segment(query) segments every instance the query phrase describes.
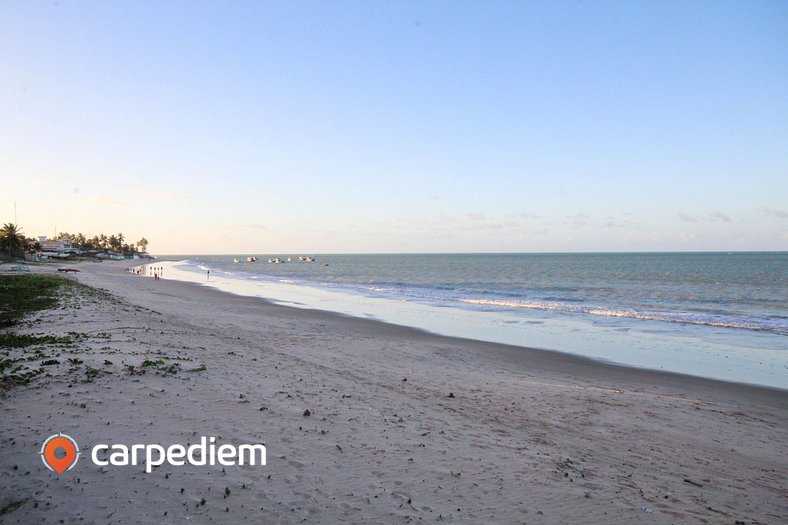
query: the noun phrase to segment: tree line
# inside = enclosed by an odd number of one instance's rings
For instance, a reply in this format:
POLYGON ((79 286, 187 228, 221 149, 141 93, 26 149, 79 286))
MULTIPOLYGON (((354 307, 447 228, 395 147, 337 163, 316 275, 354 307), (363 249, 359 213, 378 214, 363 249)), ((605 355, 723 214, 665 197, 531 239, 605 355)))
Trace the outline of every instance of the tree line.
MULTIPOLYGON (((146 252, 149 242, 144 237, 135 243, 128 244, 125 234, 121 233, 108 235, 104 234, 95 235, 88 237, 82 233, 72 234, 65 232, 60 232, 53 240, 69 242, 74 248, 84 251, 111 251, 128 255, 140 252, 146 252)), ((6 222, 0 230, 0 252, 19 257, 23 257, 25 253, 39 252, 43 248, 37 239, 26 237, 18 225, 6 222)))

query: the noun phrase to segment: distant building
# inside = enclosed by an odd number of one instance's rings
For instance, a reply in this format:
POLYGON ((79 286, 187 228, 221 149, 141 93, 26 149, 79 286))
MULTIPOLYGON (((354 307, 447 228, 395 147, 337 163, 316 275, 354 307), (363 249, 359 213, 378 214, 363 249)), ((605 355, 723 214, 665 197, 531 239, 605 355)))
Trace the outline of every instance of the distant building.
POLYGON ((42 251, 63 252, 74 249, 71 242, 67 240, 49 240, 45 235, 38 237, 39 242, 42 251))
POLYGON ((69 240, 51 240, 44 236, 39 236, 38 241, 41 246, 41 255, 45 257, 56 258, 65 258, 74 253, 78 253, 79 249, 75 248, 69 240))

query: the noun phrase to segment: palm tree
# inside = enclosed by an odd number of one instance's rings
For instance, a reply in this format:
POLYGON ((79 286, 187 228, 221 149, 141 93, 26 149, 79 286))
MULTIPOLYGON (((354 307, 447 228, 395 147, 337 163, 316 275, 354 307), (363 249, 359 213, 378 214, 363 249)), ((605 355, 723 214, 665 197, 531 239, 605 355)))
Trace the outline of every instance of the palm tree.
POLYGON ((0 230, 0 250, 13 256, 24 256, 24 250, 26 243, 26 239, 17 224, 7 223, 0 230))
POLYGON ((147 252, 147 247, 149 243, 150 242, 144 237, 137 241, 136 245, 139 247, 141 252, 147 252))
POLYGON ((109 246, 112 251, 117 251, 118 245, 118 240, 117 238, 114 234, 109 237, 108 242, 109 246))
POLYGON ((100 234, 99 239, 100 248, 107 249, 108 245, 108 239, 106 235, 104 234, 100 234))
POLYGON ((87 240, 85 236, 81 233, 78 233, 74 238, 74 244, 75 244, 81 249, 85 249, 87 246, 87 240))

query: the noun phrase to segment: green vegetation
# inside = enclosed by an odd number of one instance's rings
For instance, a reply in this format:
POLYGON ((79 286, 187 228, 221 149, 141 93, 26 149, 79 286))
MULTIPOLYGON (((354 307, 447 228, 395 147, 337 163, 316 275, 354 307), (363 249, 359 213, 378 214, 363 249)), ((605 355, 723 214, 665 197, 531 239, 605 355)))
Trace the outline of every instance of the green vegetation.
POLYGON ((9 381, 24 385, 29 383, 33 378, 45 372, 44 368, 32 369, 32 370, 21 364, 16 364, 18 360, 9 359, 0 360, 0 372, 3 372, 2 379, 4 381, 9 381))
POLYGON ((104 234, 89 236, 84 235, 83 233, 71 234, 67 232, 61 232, 53 239, 68 242, 76 249, 87 251, 96 251, 109 250, 127 255, 140 251, 146 253, 149 242, 146 238, 142 238, 135 243, 130 244, 123 241, 127 240, 123 233, 113 234, 108 236, 104 234))
POLYGON ((26 503, 27 499, 26 497, 25 499, 13 501, 1 508, 0 509, 0 516, 11 513, 26 503))
POLYGON ((22 334, 6 333, 0 333, 0 347, 13 348, 22 348, 34 345, 59 344, 71 345, 74 341, 68 336, 59 337, 49 335, 43 336, 38 336, 22 334))
POLYGON ((102 371, 90 366, 85 366, 85 373, 86 379, 82 382, 87 383, 93 382, 94 379, 100 375, 101 375, 102 371))
MULTIPOLYGON (((79 309, 85 304, 123 304, 105 290, 90 287, 75 281, 56 276, 33 274, 0 275, 0 397, 4 396, 7 391, 20 385, 26 385, 39 377, 68 377, 70 384, 91 383, 115 372, 113 362, 105 358, 106 354, 119 352, 109 346, 96 347, 114 340, 113 335, 126 334, 125 329, 92 333, 70 331, 66 333, 15 333, 14 326, 24 326, 29 329, 53 316, 61 320, 67 318, 70 310, 79 309), (38 319, 24 317, 32 313, 54 307, 60 308, 50 316, 40 314, 38 319), (92 349, 97 349, 99 353, 83 361, 77 354, 90 354, 92 349)), ((125 364, 125 370, 132 376, 143 375, 149 372, 158 376, 175 376, 184 371, 200 372, 206 370, 205 364, 189 370, 181 362, 192 361, 192 357, 166 354, 158 351, 143 353, 148 356, 137 366, 125 364)), ((125 342, 134 342, 136 337, 129 335, 120 338, 125 342)))
POLYGON ((40 275, 0 275, 0 329, 15 325, 22 317, 32 312, 57 306, 58 298, 56 293, 61 287, 72 285, 71 281, 59 277, 40 275))
POLYGON ((23 257, 25 252, 30 248, 31 239, 27 239, 22 233, 21 229, 18 225, 6 222, 0 230, 0 252, 8 254, 17 257, 23 257))
POLYGON ((176 375, 181 369, 181 365, 178 363, 168 363, 164 358, 153 360, 145 359, 138 368, 133 365, 126 365, 127 373, 130 375, 144 375, 148 369, 154 369, 157 375, 161 375, 165 376, 170 375, 176 375))
MULTIPOLYGON (((112 234, 108 236, 104 234, 88 236, 81 233, 73 234, 61 231, 53 240, 71 244, 71 251, 75 253, 110 251, 127 255, 132 255, 137 252, 146 252, 149 242, 145 237, 136 242, 129 244, 123 233, 112 234)), ((32 253, 43 250, 41 244, 38 240, 24 236, 19 225, 12 223, 5 223, 0 230, 0 260, 23 258, 26 253, 32 253)))
MULTIPOLYGON (((3 357, 0 361, 0 392, 12 384, 25 385, 38 376, 47 372, 47 368, 61 364, 59 359, 51 359, 43 353, 44 346, 55 346, 59 351, 75 352, 74 343, 84 339, 84 334, 73 332, 63 336, 19 334, 3 330, 0 334, 0 351, 3 357), (31 368, 27 365, 35 361, 40 361, 37 368, 31 368)), ((83 285, 60 277, 32 274, 21 275, 0 275, 0 329, 8 328, 16 325, 28 314, 57 306, 62 299, 67 303, 83 285)))

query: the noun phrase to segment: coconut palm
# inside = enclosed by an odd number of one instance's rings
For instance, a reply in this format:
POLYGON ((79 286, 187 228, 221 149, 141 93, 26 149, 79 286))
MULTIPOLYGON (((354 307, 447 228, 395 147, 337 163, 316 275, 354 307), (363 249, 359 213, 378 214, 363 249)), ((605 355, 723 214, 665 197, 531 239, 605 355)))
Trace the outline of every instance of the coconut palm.
POLYGON ((143 237, 143 238, 138 241, 137 241, 136 245, 139 247, 141 252, 147 252, 147 247, 149 243, 147 239, 143 237))
POLYGON ((86 237, 82 233, 78 233, 74 238, 73 242, 81 249, 83 249, 87 247, 87 241, 86 237))
POLYGON ((109 237, 108 242, 109 248, 113 251, 119 251, 119 245, 117 237, 114 234, 109 237))
POLYGON ((24 256, 24 251, 26 243, 26 239, 22 233, 22 230, 16 224, 6 223, 0 230, 0 251, 7 253, 13 256, 24 256))

